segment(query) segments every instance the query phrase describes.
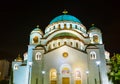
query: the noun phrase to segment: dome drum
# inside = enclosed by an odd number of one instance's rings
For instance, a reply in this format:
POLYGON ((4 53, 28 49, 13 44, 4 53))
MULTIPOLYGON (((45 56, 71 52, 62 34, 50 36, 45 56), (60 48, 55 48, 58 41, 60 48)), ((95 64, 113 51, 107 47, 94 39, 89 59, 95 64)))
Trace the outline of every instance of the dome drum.
POLYGON ((52 33, 52 32, 64 29, 69 30, 69 29, 74 30, 83 34, 86 36, 87 36, 86 32, 86 28, 81 24, 69 22, 64 21, 66 22, 61 22, 54 24, 50 25, 45 29, 45 33, 44 37, 45 37, 52 33))

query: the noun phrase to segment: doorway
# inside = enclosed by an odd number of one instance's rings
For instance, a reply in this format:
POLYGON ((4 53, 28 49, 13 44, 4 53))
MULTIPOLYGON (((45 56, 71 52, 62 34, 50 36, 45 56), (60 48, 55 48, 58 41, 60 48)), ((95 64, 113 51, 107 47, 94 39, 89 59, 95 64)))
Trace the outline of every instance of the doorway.
POLYGON ((62 84, 70 84, 70 80, 69 77, 63 77, 62 80, 62 84))

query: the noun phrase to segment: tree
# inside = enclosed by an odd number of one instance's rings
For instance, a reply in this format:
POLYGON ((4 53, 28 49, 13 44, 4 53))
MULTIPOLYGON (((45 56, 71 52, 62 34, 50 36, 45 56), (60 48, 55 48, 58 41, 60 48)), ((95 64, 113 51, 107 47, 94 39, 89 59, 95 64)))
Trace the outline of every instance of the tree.
POLYGON ((115 84, 120 84, 120 54, 116 53, 118 54, 114 54, 114 55, 110 60, 110 72, 108 72, 108 74, 109 80, 110 80, 115 84))

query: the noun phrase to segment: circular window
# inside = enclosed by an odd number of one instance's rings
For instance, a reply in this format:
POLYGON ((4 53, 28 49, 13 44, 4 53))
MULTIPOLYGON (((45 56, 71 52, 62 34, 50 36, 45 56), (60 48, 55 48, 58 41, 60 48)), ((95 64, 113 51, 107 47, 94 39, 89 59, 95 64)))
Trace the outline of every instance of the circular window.
POLYGON ((64 52, 63 55, 63 57, 68 57, 68 53, 66 52, 64 52))

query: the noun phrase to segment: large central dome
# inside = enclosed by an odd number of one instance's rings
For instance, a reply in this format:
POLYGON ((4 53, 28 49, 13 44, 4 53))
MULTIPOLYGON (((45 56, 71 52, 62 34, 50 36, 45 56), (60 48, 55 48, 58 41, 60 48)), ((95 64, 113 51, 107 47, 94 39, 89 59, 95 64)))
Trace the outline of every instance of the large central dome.
POLYGON ((50 24, 60 21, 68 21, 77 22, 81 23, 81 21, 75 17, 71 15, 63 14, 64 15, 60 15, 54 18, 50 23, 50 24))

